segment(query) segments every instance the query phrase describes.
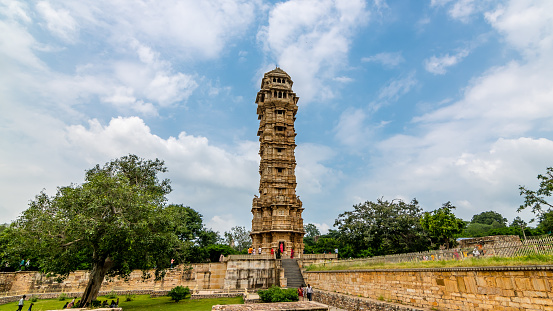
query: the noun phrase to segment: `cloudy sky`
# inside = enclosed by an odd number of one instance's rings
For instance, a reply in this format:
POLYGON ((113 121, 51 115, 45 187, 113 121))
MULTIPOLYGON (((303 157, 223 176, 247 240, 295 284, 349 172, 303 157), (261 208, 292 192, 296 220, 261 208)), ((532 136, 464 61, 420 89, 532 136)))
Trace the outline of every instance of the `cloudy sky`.
POLYGON ((297 192, 304 204, 304 222, 317 224, 323 232, 332 227, 339 213, 352 209, 352 205, 377 198, 410 200, 417 197, 422 208, 430 212, 450 200, 457 208, 455 214, 467 220, 481 211, 496 210, 512 221, 522 200, 517 192, 520 185, 537 188, 537 175, 553 164, 553 1, 431 0, 427 1, 295 0, 285 1, 247 0, 162 0, 80 0, 34 1, 0 0, 0 223, 14 221, 41 189, 53 195, 57 187, 83 182, 85 170, 129 153, 165 160, 174 190, 170 202, 186 204, 203 214, 206 225, 221 233, 237 225, 251 227, 251 202, 259 187, 257 121, 255 99, 263 73, 280 66, 294 79, 293 89, 300 98, 296 126, 297 192))

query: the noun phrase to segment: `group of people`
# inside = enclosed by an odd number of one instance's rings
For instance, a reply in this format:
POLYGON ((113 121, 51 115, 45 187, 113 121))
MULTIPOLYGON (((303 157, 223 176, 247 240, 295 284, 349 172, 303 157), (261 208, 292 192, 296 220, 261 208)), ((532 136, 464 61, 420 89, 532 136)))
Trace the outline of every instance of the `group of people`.
MULTIPOLYGON (((26 269, 24 270, 29 270, 30 263, 30 259, 27 259, 25 262, 25 259, 21 259, 20 263, 20 267, 19 270, 22 271, 24 267, 26 269)), ((8 266, 7 262, 6 265, 7 266, 8 266)))
POLYGON ((298 292, 298 296, 300 301, 304 301, 306 296, 309 301, 312 301, 313 292, 313 288, 312 288, 309 283, 306 288, 305 285, 299 286, 297 292, 298 292))
MULTIPOLYGON (((248 254, 251 255, 261 255, 262 253, 262 249, 260 246, 258 249, 250 247, 249 249, 248 247, 248 254)), ((286 250, 285 249, 284 251, 282 245, 279 249, 278 247, 276 253, 276 258, 279 259, 283 256, 286 257, 287 255, 286 250)), ((294 258, 294 249, 291 249, 290 252, 290 258, 294 258)), ((273 256, 275 255, 275 251, 272 247, 270 251, 272 257, 273 256)))
POLYGON ((250 255, 254 255, 258 254, 261 255, 262 253, 262 249, 263 248, 259 247, 257 252, 256 254, 256 249, 251 247, 248 250, 248 254, 250 255))
POLYGON ((103 307, 116 308, 118 307, 119 302, 119 298, 117 298, 117 301, 112 300, 110 304, 109 305, 107 300, 106 300, 103 302, 101 306, 103 307))

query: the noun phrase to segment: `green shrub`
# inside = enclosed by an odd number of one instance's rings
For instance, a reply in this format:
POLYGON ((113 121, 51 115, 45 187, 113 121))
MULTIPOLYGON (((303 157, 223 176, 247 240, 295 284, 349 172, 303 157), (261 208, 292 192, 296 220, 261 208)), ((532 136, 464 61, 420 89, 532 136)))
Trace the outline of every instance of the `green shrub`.
POLYGON ((29 300, 31 302, 37 302, 38 301, 38 297, 34 295, 33 294, 29 300))
POLYGON ((117 298, 117 293, 113 290, 108 294, 105 296, 109 299, 113 299, 117 298))
POLYGON ((283 289, 277 286, 273 286, 266 290, 260 290, 257 292, 260 298, 264 302, 287 302, 298 301, 298 296, 297 289, 293 288, 283 289))
POLYGON ((171 297, 171 299, 178 303, 181 300, 187 299, 190 294, 190 291, 188 287, 178 286, 170 290, 171 291, 167 295, 171 297))
POLYGON ((135 297, 135 295, 133 294, 127 294, 126 293, 125 298, 126 296, 125 301, 132 301, 135 297))
POLYGON ((61 293, 58 297, 59 302, 60 301, 63 301, 67 299, 67 295, 65 293, 61 293))
POLYGON ((92 300, 91 302, 91 306, 95 308, 97 308, 101 306, 101 301, 96 299, 97 300, 92 300))

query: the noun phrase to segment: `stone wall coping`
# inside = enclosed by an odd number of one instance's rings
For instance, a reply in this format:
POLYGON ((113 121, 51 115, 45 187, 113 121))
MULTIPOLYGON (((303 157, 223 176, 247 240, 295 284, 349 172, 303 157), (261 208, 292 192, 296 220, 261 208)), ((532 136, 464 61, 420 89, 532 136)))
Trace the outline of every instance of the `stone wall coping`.
POLYGON ((439 268, 409 268, 387 269, 371 269, 339 270, 308 271, 304 271, 304 273, 346 273, 369 272, 445 272, 468 271, 546 271, 553 270, 553 265, 528 265, 526 266, 495 266, 473 267, 461 267, 439 268))

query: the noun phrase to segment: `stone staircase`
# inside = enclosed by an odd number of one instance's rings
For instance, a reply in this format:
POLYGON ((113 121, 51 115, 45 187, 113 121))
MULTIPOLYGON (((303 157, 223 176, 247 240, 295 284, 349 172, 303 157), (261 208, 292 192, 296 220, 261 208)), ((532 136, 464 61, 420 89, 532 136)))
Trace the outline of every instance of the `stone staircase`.
POLYGON ((282 259, 282 267, 284 271, 284 276, 287 280, 287 288, 296 288, 304 285, 304 280, 300 269, 296 259, 282 259))

